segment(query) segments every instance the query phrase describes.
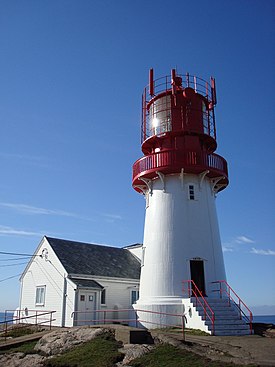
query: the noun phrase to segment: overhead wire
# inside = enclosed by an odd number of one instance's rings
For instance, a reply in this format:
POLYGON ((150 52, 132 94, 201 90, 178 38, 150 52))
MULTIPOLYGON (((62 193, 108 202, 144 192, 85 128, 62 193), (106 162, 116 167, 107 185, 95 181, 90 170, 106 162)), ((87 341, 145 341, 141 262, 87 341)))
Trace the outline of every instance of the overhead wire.
POLYGON ((24 262, 22 263, 8 264, 0 265, 0 267, 8 267, 12 266, 23 265, 28 264, 28 262, 24 262))
POLYGON ((22 253, 24 254, 20 253, 6 252, 0 251, 0 254, 9 255, 24 256, 33 257, 37 257, 35 256, 41 257, 41 255, 28 254, 22 253))
POLYGON ((21 273, 18 274, 7 278, 5 278, 0 280, 0 282, 4 282, 5 281, 16 277, 21 276, 21 273))
POLYGON ((27 256, 23 257, 13 258, 0 259, 0 261, 13 261, 20 260, 29 259, 29 256, 25 257, 27 256))

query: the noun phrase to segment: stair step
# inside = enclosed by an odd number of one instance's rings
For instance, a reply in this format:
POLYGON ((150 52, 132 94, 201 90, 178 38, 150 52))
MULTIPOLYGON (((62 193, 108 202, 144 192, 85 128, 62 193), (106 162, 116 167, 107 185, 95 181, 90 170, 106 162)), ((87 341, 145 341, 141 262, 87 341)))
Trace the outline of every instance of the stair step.
MULTIPOLYGON (((213 310, 214 314, 218 316, 231 316, 239 318, 239 314, 234 310, 230 309, 225 309, 227 310, 213 310)), ((204 309, 199 307, 196 308, 196 309, 202 317, 203 314, 204 316, 204 309)), ((210 315, 212 314, 211 311, 206 309, 206 313, 210 315)))
POLYGON ((216 336, 239 336, 250 335, 250 330, 216 330, 214 334, 216 336))
MULTIPOLYGON (((242 320, 238 319, 239 320, 234 320, 233 318, 233 321, 230 317, 230 319, 215 319, 215 325, 226 325, 230 324, 237 325, 242 325, 245 323, 242 320)), ((204 321, 206 322, 205 323, 208 325, 208 324, 212 324, 212 322, 208 319, 204 321)))
MULTIPOLYGON (((245 325, 236 325, 232 324, 220 325, 215 324, 214 327, 215 330, 235 330, 233 331, 242 330, 248 330, 250 329, 248 325, 244 324, 245 325)), ((212 325, 209 325, 209 328, 212 329, 212 325)))

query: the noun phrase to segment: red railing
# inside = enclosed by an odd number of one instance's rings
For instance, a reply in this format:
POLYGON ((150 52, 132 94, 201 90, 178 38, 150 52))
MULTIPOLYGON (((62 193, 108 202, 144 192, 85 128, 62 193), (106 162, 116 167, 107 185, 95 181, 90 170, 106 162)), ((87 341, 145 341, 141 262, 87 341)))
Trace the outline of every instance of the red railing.
POLYGON ((204 320, 208 319, 211 321, 212 327, 212 332, 211 330, 212 335, 215 335, 215 316, 214 312, 206 300, 202 293, 198 288, 194 281, 192 280, 185 280, 181 283, 183 283, 183 294, 188 293, 188 297, 191 298, 191 296, 195 297, 196 303, 196 308, 198 305, 202 306, 203 310, 203 316, 204 320), (187 289, 185 288, 185 284, 187 284, 187 289))
POLYGON ((177 314, 160 312, 138 309, 115 309, 84 311, 76 311, 72 312, 71 317, 74 318, 74 325, 77 326, 80 324, 104 324, 111 323, 115 324, 117 323, 122 324, 124 323, 128 325, 133 324, 138 328, 146 328, 140 323, 144 323, 156 325, 160 327, 169 327, 178 328, 182 330, 182 336, 185 341, 185 314, 177 314), (157 315, 161 316, 157 322, 152 321, 144 320, 140 317, 140 313, 144 313, 157 315), (181 320, 180 323, 176 322, 172 324, 170 323, 163 323, 161 319, 162 316, 176 317, 176 318, 181 320), (124 313, 126 312, 133 315, 133 317, 124 317, 120 318, 116 317, 110 317, 106 316, 111 313, 114 316, 114 313, 118 315, 118 313, 124 313), (84 319, 81 319, 81 316, 84 316, 84 319), (91 315, 89 316, 87 320, 87 315, 91 315))
POLYGON ((252 327, 253 315, 251 311, 248 307, 237 294, 224 279, 219 281, 215 281, 211 283, 213 284, 217 284, 219 285, 219 289, 212 290, 212 292, 219 292, 220 294, 220 298, 224 298, 224 294, 228 300, 228 304, 231 305, 231 301, 232 301, 239 311, 240 315, 240 319, 244 318, 247 323, 248 321, 250 328, 250 332, 252 335, 252 327), (243 307, 248 313, 248 315, 244 312, 243 307))
POLYGON ((19 328, 24 328, 32 326, 47 325, 51 331, 53 321, 57 320, 53 318, 53 314, 57 311, 33 310, 27 310, 28 314, 26 315, 26 309, 18 309, 16 310, 5 310, 4 321, 0 321, 0 331, 6 340, 9 331, 13 330, 15 323, 19 328), (10 316, 11 313, 14 316, 10 316))
POLYGON ((173 150, 171 151, 163 151, 145 156, 135 162, 133 166, 133 184, 140 176, 154 174, 159 169, 170 171, 174 173, 180 172, 183 167, 186 172, 197 173, 204 170, 209 170, 212 176, 224 176, 226 180, 228 176, 227 163, 224 158, 214 153, 208 154, 205 152, 188 151, 184 152, 173 150))

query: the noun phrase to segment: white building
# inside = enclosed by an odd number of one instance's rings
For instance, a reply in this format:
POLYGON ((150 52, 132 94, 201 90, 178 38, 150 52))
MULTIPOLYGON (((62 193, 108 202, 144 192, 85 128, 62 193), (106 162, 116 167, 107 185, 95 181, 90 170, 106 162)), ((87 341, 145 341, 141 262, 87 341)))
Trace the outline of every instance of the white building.
MULTIPOLYGON (((130 309, 138 297, 140 270, 140 262, 137 256, 131 253, 131 248, 135 253, 141 245, 135 245, 124 248, 118 248, 78 242, 47 237, 43 237, 31 260, 25 269, 20 279, 21 283, 21 289, 19 309, 24 311, 21 316, 35 315, 35 311, 55 311, 53 325, 64 326, 82 325, 94 319, 102 320, 104 311, 104 318, 108 319, 123 318, 129 318, 129 312, 122 314, 115 311, 119 309, 130 309), (103 312, 94 312, 99 309, 103 312), (115 310, 108 313, 107 310, 115 310)), ((28 322, 34 322, 34 319, 27 319, 28 322)))

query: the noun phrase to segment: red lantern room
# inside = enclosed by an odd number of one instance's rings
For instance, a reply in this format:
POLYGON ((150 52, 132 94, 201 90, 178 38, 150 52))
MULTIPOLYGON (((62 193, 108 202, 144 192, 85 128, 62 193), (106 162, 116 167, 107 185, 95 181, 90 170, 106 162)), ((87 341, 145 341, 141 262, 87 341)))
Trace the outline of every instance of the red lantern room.
POLYGON ((146 186, 143 180, 158 178, 159 174, 188 173, 199 174, 204 172, 210 178, 216 181, 214 188, 216 192, 220 191, 228 185, 228 173, 226 160, 213 152, 217 149, 214 106, 217 104, 215 79, 211 77, 210 83, 198 77, 187 74, 183 76, 177 74, 175 69, 171 69, 171 76, 167 76, 154 80, 153 69, 151 69, 149 75, 149 84, 144 90, 142 97, 142 124, 141 143, 144 156, 135 162, 133 166, 133 186, 137 192, 144 192, 146 186))

